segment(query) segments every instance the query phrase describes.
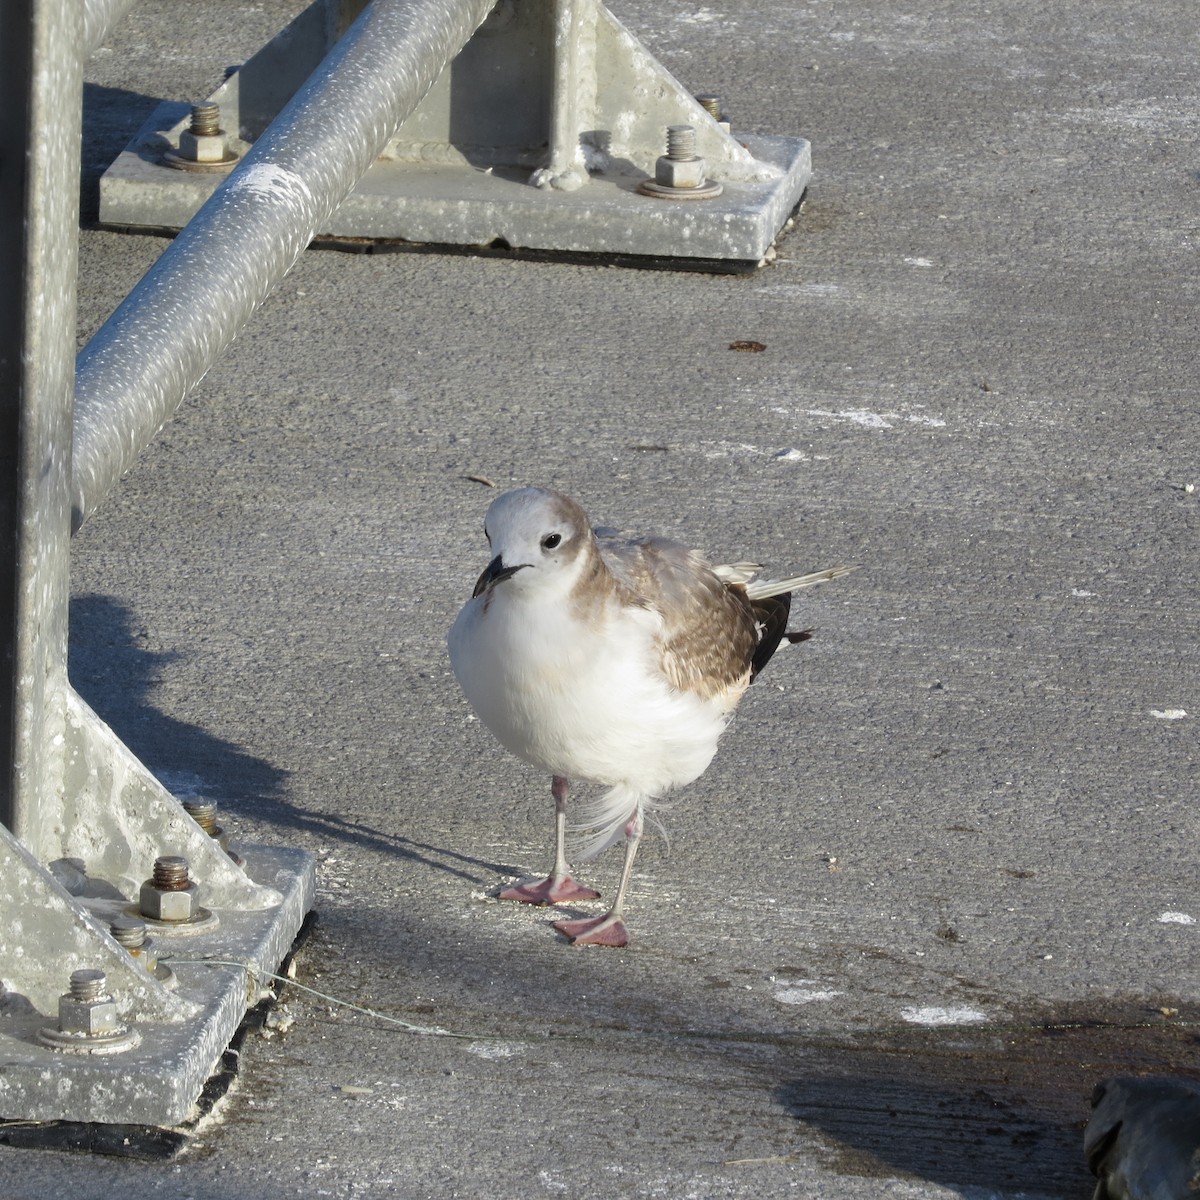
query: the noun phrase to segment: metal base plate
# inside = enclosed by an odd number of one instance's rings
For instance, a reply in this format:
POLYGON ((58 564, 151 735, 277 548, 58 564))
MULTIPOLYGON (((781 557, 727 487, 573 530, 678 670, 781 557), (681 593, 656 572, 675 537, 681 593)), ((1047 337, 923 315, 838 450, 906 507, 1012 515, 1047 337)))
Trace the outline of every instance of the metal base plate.
MULTIPOLYGON (((530 185, 528 169, 486 169, 459 164, 414 164, 379 160, 332 216, 317 241, 377 240, 383 242, 598 255, 623 259, 719 260, 755 265, 767 258, 778 233, 799 202, 811 176, 810 143, 802 138, 737 134, 754 157, 779 169, 779 176, 764 182, 723 181, 721 195, 680 205, 639 193, 644 174, 594 174, 574 192, 530 185)), ((111 227, 174 232, 183 227, 222 181, 219 176, 181 172, 163 163, 164 132, 180 122, 188 110, 179 104, 163 104, 100 180, 100 222, 111 227)))
POLYGON ((140 1044, 121 1052, 103 1055, 68 1054, 40 1044, 37 1033, 55 1018, 9 994, 0 1005, 0 1118, 173 1126, 185 1120, 255 997, 248 994, 248 970, 191 961, 212 958, 246 962, 272 972, 287 954, 315 898, 315 860, 308 852, 292 849, 244 846, 248 872, 254 880, 282 892, 282 904, 263 911, 222 910, 220 924, 207 938, 192 937, 173 945, 171 936, 155 931, 159 955, 189 960, 171 964, 179 980, 178 995, 201 1006, 199 1016, 177 1024, 140 1023, 140 1044))

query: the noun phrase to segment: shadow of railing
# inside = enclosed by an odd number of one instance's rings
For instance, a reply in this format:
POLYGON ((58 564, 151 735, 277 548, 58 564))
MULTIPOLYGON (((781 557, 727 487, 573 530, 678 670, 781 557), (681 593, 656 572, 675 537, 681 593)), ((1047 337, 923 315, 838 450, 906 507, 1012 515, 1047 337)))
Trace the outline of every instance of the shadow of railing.
POLYGON ((141 762, 175 795, 195 793, 217 802, 220 807, 324 840, 332 839, 387 856, 399 857, 463 879, 478 887, 491 885, 499 875, 518 873, 514 865, 481 859, 328 812, 297 807, 287 796, 288 772, 193 724, 180 721, 157 708, 151 699, 162 671, 181 656, 178 652, 153 651, 144 646, 131 610, 109 595, 87 594, 72 598, 70 611, 69 674, 74 687, 141 762))
POLYGON ((115 160, 161 101, 143 93, 91 83, 84 83, 83 126, 80 184, 80 220, 86 225, 94 224, 99 218, 100 177, 115 160))

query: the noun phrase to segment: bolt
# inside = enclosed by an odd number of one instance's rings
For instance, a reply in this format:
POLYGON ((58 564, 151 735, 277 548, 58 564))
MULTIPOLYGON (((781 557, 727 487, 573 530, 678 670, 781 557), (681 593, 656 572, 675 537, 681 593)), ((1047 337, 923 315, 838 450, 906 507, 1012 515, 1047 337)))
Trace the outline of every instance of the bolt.
POLYGON ((197 137, 208 136, 219 136, 221 132, 220 127, 220 109, 218 104, 209 102, 193 105, 191 109, 191 117, 190 132, 197 137))
POLYGON ((214 803, 197 796, 188 796, 181 801, 183 807, 190 817, 211 837, 217 837, 221 833, 216 824, 216 807, 214 803))
POLYGON ((244 859, 229 847, 229 836, 223 828, 217 824, 217 811, 216 804, 197 795, 180 798, 184 809, 204 832, 216 841, 236 865, 244 866, 244 859))
POLYGON ((100 969, 82 969, 73 972, 70 978, 70 998, 79 1001, 93 1001, 101 997, 106 981, 106 974, 100 969))
POLYGON ((690 198, 704 199, 720 194, 722 185, 705 180, 706 161, 696 154, 696 130, 691 125, 672 125, 667 128, 667 154, 656 159, 654 179, 643 182, 639 188, 644 194, 667 199, 690 198))
POLYGON ((131 951, 137 950, 145 944, 147 928, 144 921, 130 916, 118 916, 110 924, 110 933, 119 944, 131 951))
POLYGON ((672 125, 667 128, 667 157, 674 162, 694 161, 696 157, 695 151, 696 141, 694 127, 687 125, 672 125))
POLYGON ((115 1001, 105 991, 106 974, 100 969, 82 969, 71 973, 69 992, 59 998, 59 1028, 62 1033, 92 1037, 115 1034, 122 1031, 119 1021, 115 1001))
POLYGON ((152 877, 142 884, 139 897, 139 912, 144 917, 163 922, 186 922, 197 914, 198 886, 189 879, 187 859, 176 856, 164 856, 155 860, 152 877))
POLYGON ((119 916, 114 918, 110 924, 110 932, 116 941, 127 950, 129 954, 151 974, 155 973, 157 966, 154 940, 147 937, 147 926, 143 920, 132 916, 119 916))
POLYGON ((192 106, 189 126, 180 133, 178 150, 167 151, 164 157, 168 165, 181 169, 212 172, 227 170, 238 161, 238 155, 227 147, 225 133, 220 126, 220 107, 211 101, 192 106))
POLYGON ((190 882, 188 872, 188 863, 185 858, 177 856, 165 856, 155 859, 152 879, 155 887, 165 891, 185 891, 190 882))
POLYGON ((36 1036, 40 1043, 58 1051, 87 1054, 113 1054, 140 1044, 140 1034, 120 1023, 116 1002, 106 989, 106 975, 101 969, 83 969, 72 972, 68 992, 60 997, 58 1008, 58 1025, 41 1027, 36 1036))
POLYGON ((725 133, 730 133, 731 126, 728 114, 723 111, 724 107, 723 99, 719 94, 703 93, 695 96, 696 100, 705 110, 725 133))

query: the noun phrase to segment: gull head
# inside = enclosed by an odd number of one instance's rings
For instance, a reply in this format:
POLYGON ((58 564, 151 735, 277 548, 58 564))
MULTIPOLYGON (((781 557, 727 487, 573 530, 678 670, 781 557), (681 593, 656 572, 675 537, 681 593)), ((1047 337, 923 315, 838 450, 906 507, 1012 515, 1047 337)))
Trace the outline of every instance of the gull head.
POLYGON ((506 492, 493 502, 486 515, 484 529, 493 557, 477 581, 472 597, 484 595, 498 588, 517 591, 566 589, 573 585, 593 539, 587 516, 575 502, 560 493, 538 488, 523 488, 506 492))

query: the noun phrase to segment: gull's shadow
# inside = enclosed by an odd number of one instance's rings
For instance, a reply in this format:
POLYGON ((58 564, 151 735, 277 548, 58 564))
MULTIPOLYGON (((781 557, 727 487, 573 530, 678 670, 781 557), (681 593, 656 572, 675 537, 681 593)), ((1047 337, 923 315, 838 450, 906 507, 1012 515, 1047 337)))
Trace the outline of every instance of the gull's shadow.
POLYGON ((337 813, 300 809, 286 797, 289 773, 196 726, 184 723, 156 708, 151 699, 162 669, 180 657, 178 652, 150 651, 131 611, 109 596, 92 594, 72 598, 70 614, 69 673, 74 688, 128 747, 175 795, 195 792, 261 820, 324 839, 334 838, 380 853, 411 860, 480 885, 492 881, 497 872, 511 872, 512 868, 375 828, 337 813))

